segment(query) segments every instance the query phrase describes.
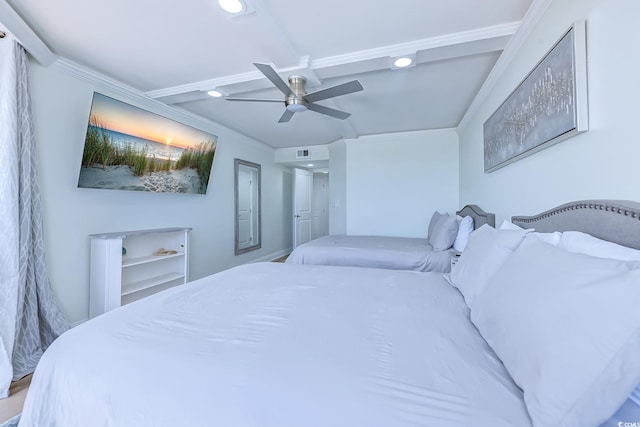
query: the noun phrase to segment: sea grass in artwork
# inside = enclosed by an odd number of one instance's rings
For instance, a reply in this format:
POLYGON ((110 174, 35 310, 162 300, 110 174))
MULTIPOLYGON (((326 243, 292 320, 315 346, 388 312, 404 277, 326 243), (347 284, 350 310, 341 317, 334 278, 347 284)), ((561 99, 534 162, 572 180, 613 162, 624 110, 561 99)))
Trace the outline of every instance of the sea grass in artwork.
POLYGON ((169 119, 95 92, 88 122, 78 184, 82 188, 91 188, 159 192, 206 194, 217 144, 217 137, 209 133, 169 119))

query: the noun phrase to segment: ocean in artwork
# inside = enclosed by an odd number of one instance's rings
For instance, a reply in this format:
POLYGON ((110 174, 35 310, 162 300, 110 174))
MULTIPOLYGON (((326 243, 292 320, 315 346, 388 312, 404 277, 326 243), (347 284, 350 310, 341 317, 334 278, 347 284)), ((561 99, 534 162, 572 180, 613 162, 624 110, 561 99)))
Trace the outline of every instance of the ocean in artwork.
MULTIPOLYGON (((150 158, 155 158, 158 160, 167 160, 176 161, 185 150, 179 147, 157 142, 115 131, 103 128, 99 130, 109 136, 111 143, 121 149, 128 147, 128 146, 134 149, 132 150, 138 152, 146 151, 146 156, 150 158)), ((97 126, 88 126, 96 131, 98 131, 97 126)))

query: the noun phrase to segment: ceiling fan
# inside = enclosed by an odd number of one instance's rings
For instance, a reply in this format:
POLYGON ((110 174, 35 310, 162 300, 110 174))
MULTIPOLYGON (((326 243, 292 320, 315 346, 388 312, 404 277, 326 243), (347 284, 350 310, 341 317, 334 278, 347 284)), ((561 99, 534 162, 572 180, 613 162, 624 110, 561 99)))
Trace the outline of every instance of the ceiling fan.
MULTIPOLYGON (((276 72, 272 67, 266 64, 254 63, 254 66, 282 92, 285 96, 284 102, 286 109, 278 122, 281 123, 288 122, 296 112, 302 112, 308 110, 314 111, 329 116, 343 120, 349 117, 352 114, 320 105, 314 103, 318 101, 364 90, 359 81, 355 80, 308 94, 305 91, 305 87, 306 79, 301 76, 292 76, 288 78, 289 84, 286 83, 276 72)), ((227 97, 226 100, 231 101, 272 102, 282 103, 283 100, 246 98, 233 98, 227 97)))

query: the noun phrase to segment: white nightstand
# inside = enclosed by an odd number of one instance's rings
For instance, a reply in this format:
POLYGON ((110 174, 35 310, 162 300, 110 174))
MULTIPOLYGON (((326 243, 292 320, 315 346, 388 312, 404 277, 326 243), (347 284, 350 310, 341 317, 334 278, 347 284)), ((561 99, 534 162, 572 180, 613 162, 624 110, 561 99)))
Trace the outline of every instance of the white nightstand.
POLYGON ((461 254, 460 252, 451 252, 451 261, 450 259, 451 265, 451 269, 453 269, 455 265, 458 261, 461 254))

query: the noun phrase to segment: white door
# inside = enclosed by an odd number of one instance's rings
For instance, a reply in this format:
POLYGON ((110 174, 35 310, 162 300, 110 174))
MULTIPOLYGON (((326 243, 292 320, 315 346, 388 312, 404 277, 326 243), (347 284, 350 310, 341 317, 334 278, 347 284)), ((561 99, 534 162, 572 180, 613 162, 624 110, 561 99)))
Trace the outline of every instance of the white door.
POLYGON ((312 172, 300 169, 294 169, 294 201, 293 199, 294 215, 293 244, 294 248, 301 244, 305 243, 311 240, 311 203, 312 181, 312 172))
POLYGON ((312 239, 314 239, 328 235, 328 175, 325 173, 317 173, 313 175, 312 204, 311 216, 312 232, 312 239))

